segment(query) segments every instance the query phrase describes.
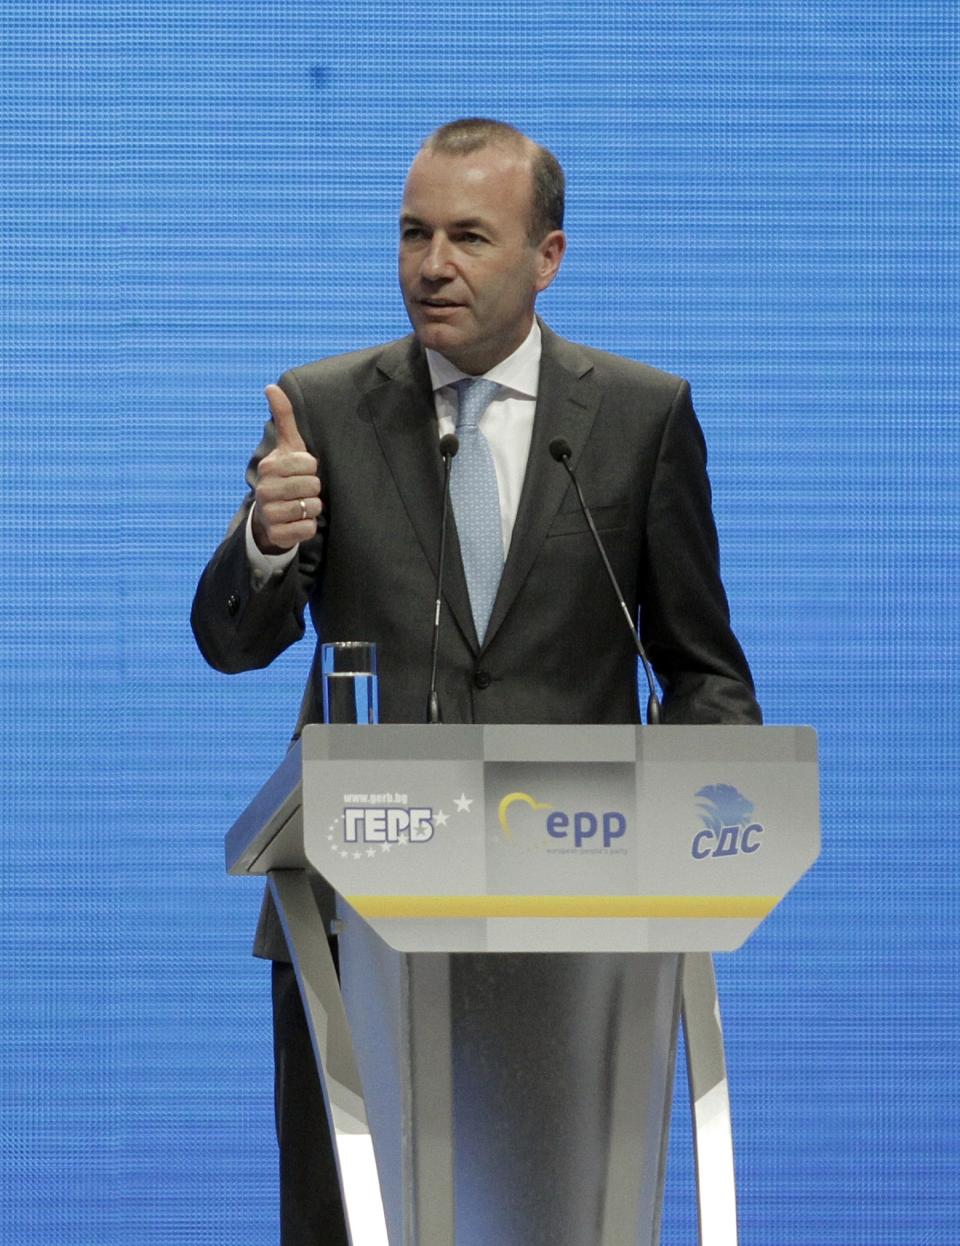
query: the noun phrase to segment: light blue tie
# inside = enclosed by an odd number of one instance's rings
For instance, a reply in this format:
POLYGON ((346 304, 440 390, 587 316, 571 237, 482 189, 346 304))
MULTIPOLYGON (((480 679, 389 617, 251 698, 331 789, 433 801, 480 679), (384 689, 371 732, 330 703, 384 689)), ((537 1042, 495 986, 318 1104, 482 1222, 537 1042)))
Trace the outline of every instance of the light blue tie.
POLYGON ((477 636, 482 643, 497 592, 504 562, 499 495, 495 467, 488 441, 477 423, 500 387, 497 383, 486 379, 464 378, 452 386, 458 393, 457 433, 460 441, 459 452, 452 462, 450 488, 462 558, 477 636))

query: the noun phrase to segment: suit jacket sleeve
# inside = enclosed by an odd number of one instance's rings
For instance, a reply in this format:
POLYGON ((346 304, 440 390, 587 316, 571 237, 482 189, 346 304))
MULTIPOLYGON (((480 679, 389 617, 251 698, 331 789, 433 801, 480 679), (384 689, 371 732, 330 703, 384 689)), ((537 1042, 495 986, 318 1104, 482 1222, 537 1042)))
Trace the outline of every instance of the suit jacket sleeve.
POLYGON ((664 426, 648 501, 641 569, 642 630, 645 647, 664 689, 664 720, 673 723, 760 723, 761 717, 749 668, 730 624, 729 609, 720 574, 718 538, 713 518, 704 438, 693 409, 688 383, 681 382, 664 426))
MULTIPOLYGON (((315 539, 301 544, 298 553, 282 575, 271 578, 259 590, 253 586, 245 545, 245 524, 253 503, 258 463, 276 446, 276 433, 272 419, 265 426, 263 437, 245 471, 249 493, 231 522, 226 535, 203 572, 196 591, 190 620, 200 652, 215 669, 229 674, 264 667, 305 633, 304 610, 322 572, 324 520, 322 516, 315 539)), ((295 378, 287 372, 279 383, 290 398, 300 431, 312 453, 306 421, 302 417, 302 394, 295 378)))

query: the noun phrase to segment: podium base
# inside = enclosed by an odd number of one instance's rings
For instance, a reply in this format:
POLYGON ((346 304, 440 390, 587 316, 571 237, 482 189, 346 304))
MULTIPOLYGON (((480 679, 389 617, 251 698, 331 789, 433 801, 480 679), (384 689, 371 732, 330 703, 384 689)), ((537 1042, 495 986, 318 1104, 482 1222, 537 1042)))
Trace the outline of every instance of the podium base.
POLYGON ((359 1070, 376 1152, 390 1246, 585 1246, 654 1246, 658 1238, 679 1004, 680 956, 624 954, 403 954, 390 948, 344 906, 340 956, 342 990, 359 1060, 359 1070))

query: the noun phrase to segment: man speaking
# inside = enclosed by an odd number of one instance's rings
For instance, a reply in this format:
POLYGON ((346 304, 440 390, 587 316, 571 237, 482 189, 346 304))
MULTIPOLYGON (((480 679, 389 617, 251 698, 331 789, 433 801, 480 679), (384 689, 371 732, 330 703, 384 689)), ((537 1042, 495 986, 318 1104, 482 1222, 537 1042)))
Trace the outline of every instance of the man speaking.
MULTIPOLYGON (((266 390, 272 416, 247 471, 250 492, 198 585, 192 619, 199 648, 214 667, 229 673, 264 666, 303 634, 306 607, 322 641, 367 640, 379 645, 381 721, 423 722, 428 689, 443 480, 440 438, 454 432, 461 442, 450 479, 454 526, 444 570, 445 619, 439 643, 438 692, 446 722, 619 723, 636 721, 635 646, 565 469, 555 459, 558 438, 582 486, 631 616, 640 614, 643 643, 663 691, 663 721, 670 723, 758 723, 760 718, 749 669, 733 633, 721 580, 704 445, 686 381, 640 364, 563 340, 535 317, 535 297, 555 279, 564 255, 562 170, 552 154, 503 123, 471 118, 444 125, 426 140, 409 170, 399 218, 399 278, 413 334, 398 341, 295 368, 266 390)), ((265 902, 254 951, 273 960, 282 1241, 287 1246, 346 1241, 321 1097, 295 983, 276 913, 265 902)), ((318 658, 311 671, 298 723, 323 720, 318 658)))

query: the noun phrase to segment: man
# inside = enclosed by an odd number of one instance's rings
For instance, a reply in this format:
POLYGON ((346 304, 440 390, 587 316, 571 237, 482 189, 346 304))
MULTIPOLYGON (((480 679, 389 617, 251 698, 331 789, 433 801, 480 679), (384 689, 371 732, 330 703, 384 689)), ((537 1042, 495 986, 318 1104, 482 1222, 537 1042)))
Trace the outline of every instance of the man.
MULTIPOLYGON (((192 617, 198 644, 210 663, 225 672, 263 666, 303 634, 306 607, 322 640, 374 640, 380 648, 382 720, 423 722, 427 690, 442 481, 438 438, 457 427, 462 450, 454 461, 453 502, 456 523, 445 572, 446 616, 439 649, 439 693, 446 722, 636 722, 633 645, 565 473, 547 451, 553 438, 565 438, 629 606, 641 612, 644 643, 662 686, 665 722, 760 722, 750 674, 732 631, 720 576, 703 441, 685 381, 636 363, 561 340, 534 317, 535 298, 557 275, 565 250, 562 171, 552 155, 507 125, 473 118, 443 126, 427 139, 409 170, 400 216, 399 276, 413 335, 400 341, 297 368, 266 389, 272 418, 247 471, 251 492, 200 581, 192 617)), ((254 951, 274 959, 283 1242, 334 1241, 335 1186, 314 1199, 317 1136, 303 1144, 320 1101, 311 1085, 312 1062, 279 924, 266 904, 254 951)), ((314 662, 297 725, 322 718, 319 673, 314 662)))

